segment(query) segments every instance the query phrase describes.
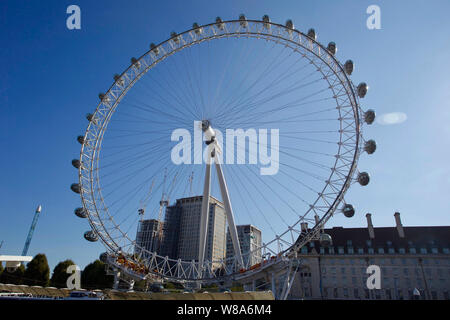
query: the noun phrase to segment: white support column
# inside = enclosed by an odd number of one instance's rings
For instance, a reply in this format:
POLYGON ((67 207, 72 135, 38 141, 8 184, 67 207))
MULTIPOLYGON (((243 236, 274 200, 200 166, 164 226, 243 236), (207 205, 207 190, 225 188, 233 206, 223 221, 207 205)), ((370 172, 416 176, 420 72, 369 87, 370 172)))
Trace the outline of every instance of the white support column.
POLYGON ((220 163, 217 157, 215 157, 215 164, 221 192, 222 199, 224 203, 226 212, 229 229, 232 240, 235 256, 240 266, 244 267, 238 236, 236 226, 234 221, 234 217, 228 191, 227 186, 220 163))
POLYGON ((211 164, 211 153, 209 153, 206 166, 205 176, 205 180, 203 194, 201 212, 200 228, 199 251, 199 267, 198 272, 200 278, 203 272, 203 261, 204 263, 206 245, 208 226, 209 210, 210 190, 210 186, 211 164))
POLYGON ((120 278, 120 271, 117 269, 115 269, 114 272, 114 279, 113 288, 114 290, 118 290, 119 286, 120 278))

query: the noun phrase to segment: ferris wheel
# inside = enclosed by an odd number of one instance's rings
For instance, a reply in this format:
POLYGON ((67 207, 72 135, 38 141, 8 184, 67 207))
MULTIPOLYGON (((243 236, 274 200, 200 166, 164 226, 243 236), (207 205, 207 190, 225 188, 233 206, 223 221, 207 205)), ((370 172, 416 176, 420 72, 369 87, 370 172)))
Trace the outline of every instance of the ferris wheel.
POLYGON ((192 29, 181 33, 172 32, 169 39, 157 45, 151 43, 148 51, 138 58, 132 58, 130 66, 123 72, 114 76, 114 82, 106 92, 99 94, 100 101, 92 114, 87 115, 88 125, 85 134, 76 138, 81 145, 80 158, 71 162, 78 169, 79 181, 70 188, 81 195, 82 207, 75 209, 76 216, 89 220, 90 228, 83 236, 89 241, 101 240, 106 248, 103 260, 137 278, 157 277, 179 281, 219 281, 253 275, 291 257, 310 241, 319 241, 325 246, 333 240, 322 231, 328 220, 338 213, 352 218, 356 209, 343 198, 352 183, 369 184, 369 173, 357 171, 359 154, 375 152, 376 142, 362 137, 363 124, 373 124, 376 113, 372 110, 362 111, 359 100, 369 91, 365 82, 355 86, 350 79, 354 66, 351 59, 342 64, 336 59, 337 45, 331 41, 326 47, 317 41, 314 28, 305 33, 296 30, 290 19, 284 25, 271 22, 267 15, 260 20, 249 20, 242 14, 238 20, 224 21, 218 17, 214 23, 203 25, 193 24, 192 29), (137 235, 145 220, 154 222, 149 236, 154 243, 150 246, 144 245, 137 235), (254 232, 245 246, 242 239, 247 229, 241 227, 249 225, 254 232))

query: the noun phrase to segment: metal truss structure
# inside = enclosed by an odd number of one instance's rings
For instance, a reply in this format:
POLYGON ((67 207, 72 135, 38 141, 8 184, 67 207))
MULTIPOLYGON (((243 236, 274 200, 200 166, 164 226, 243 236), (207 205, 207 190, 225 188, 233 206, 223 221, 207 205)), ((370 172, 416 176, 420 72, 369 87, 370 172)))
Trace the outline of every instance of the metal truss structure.
POLYGON ((134 61, 123 73, 116 77, 114 82, 105 94, 100 94, 100 101, 94 113, 89 116, 89 124, 84 135, 78 139, 82 146, 78 166, 79 182, 72 189, 76 192, 80 193, 84 211, 93 232, 106 245, 108 264, 134 278, 141 279, 156 277, 173 281, 197 281, 203 283, 223 281, 236 281, 244 283, 264 273, 270 274, 274 270, 278 270, 287 263, 288 274, 283 289, 277 296, 284 299, 292 282, 294 269, 289 261, 294 260, 301 247, 313 240, 318 240, 325 224, 345 202, 344 195, 352 183, 360 178, 357 168, 358 159, 365 146, 362 136, 362 124, 369 115, 360 108, 359 99, 365 95, 368 87, 363 83, 356 87, 349 78, 352 71, 351 60, 342 65, 335 57, 336 49, 334 43, 330 43, 327 47, 316 41, 314 31, 305 34, 295 29, 291 21, 284 25, 273 23, 265 16, 261 21, 242 18, 238 20, 224 21, 219 19, 214 23, 201 26, 194 24, 194 28, 179 34, 172 33, 172 37, 158 45, 151 45, 151 49, 134 61), (102 150, 102 141, 111 119, 121 101, 127 93, 147 72, 166 59, 189 47, 210 41, 212 46, 215 40, 222 38, 258 39, 288 48, 311 64, 328 84, 333 96, 338 120, 340 124, 339 132, 338 151, 334 156, 334 166, 330 168, 330 173, 316 199, 308 204, 309 208, 283 232, 278 234, 275 238, 253 251, 237 254, 232 258, 215 261, 200 259, 196 261, 173 260, 142 248, 135 255, 125 254, 137 245, 134 239, 122 228, 110 211, 103 195, 99 172, 99 156, 102 150), (257 253, 261 257, 256 267, 248 264, 257 253), (213 266, 221 265, 220 273, 213 266), (312 228, 303 227, 309 222, 312 228))

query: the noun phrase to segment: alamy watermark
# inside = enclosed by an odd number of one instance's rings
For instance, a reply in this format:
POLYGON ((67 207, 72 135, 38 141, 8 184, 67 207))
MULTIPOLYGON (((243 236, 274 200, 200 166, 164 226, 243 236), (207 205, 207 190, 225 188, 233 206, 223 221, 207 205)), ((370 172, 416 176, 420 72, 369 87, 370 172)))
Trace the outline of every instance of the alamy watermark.
POLYGON ((372 30, 377 29, 377 30, 381 29, 381 10, 379 6, 377 5, 371 5, 366 9, 366 13, 370 15, 367 19, 366 21, 366 25, 369 30, 372 30))
MULTIPOLYGON (((218 129, 214 129, 215 134, 214 141, 216 148, 215 156, 219 163, 260 165, 260 175, 274 175, 278 173, 279 167, 279 129, 251 129, 225 129, 225 140, 222 132, 218 129)), ((182 128, 175 129, 171 135, 171 142, 178 142, 172 147, 171 154, 171 160, 175 165, 186 164, 200 164, 208 162, 211 149, 208 144, 204 149, 205 142, 209 141, 201 129, 202 121, 194 121, 193 138, 189 130, 182 128)))
POLYGON ((371 265, 366 269, 366 273, 370 275, 367 279, 366 284, 367 288, 371 290, 372 289, 381 289, 381 270, 379 266, 375 265, 371 265))
POLYGON ((71 265, 67 268, 66 273, 70 274, 70 275, 66 281, 66 287, 71 290, 75 289, 80 291, 81 287, 81 269, 76 265, 71 265))
POLYGON ((66 12, 66 13, 71 15, 67 17, 66 22, 66 27, 70 30, 80 30, 81 28, 81 10, 79 6, 77 5, 71 5, 67 7, 66 12))

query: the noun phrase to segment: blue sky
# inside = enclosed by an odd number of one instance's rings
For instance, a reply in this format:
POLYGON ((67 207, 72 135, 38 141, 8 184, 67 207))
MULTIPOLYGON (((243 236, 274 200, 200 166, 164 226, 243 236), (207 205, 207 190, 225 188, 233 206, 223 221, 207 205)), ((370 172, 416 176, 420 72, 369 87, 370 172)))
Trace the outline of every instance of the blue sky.
POLYGON ((372 212, 375 226, 394 226, 393 212, 400 211, 404 225, 449 225, 450 145, 450 81, 448 77, 450 49, 448 38, 450 30, 450 4, 447 0, 430 2, 416 1, 170 1, 163 2, 139 1, 11 1, 0 2, 0 68, 1 156, 2 176, 0 184, 0 239, 5 241, 0 253, 20 255, 36 206, 42 204, 43 210, 28 254, 46 253, 52 268, 59 261, 70 258, 83 267, 104 251, 101 243, 90 244, 81 237, 88 225, 73 215, 73 209, 80 205, 79 197, 70 191, 69 186, 76 181, 76 172, 69 161, 79 154, 79 145, 75 139, 86 127, 85 114, 93 111, 98 101, 97 94, 110 86, 113 74, 122 72, 129 64, 130 57, 143 55, 151 42, 157 43, 166 39, 172 30, 180 32, 190 28, 193 22, 204 24, 212 22, 217 15, 227 20, 236 18, 243 12, 248 18, 259 19, 267 13, 274 22, 284 23, 290 17, 298 30, 305 31, 314 26, 320 42, 336 41, 338 48, 337 58, 342 61, 352 59, 355 63, 354 82, 366 81, 371 88, 362 103, 363 109, 374 108, 378 115, 393 112, 404 112, 407 116, 407 121, 396 125, 375 124, 365 128, 364 137, 377 140, 379 150, 372 156, 362 155, 359 167, 371 174, 372 182, 366 187, 353 186, 345 198, 356 206, 357 214, 350 220, 337 215, 328 226, 360 227, 366 225, 365 212, 372 212), (66 7, 72 4, 80 5, 82 17, 82 29, 74 32, 66 28, 66 7), (375 3, 381 7, 381 30, 367 30, 366 25, 366 7, 375 3))

